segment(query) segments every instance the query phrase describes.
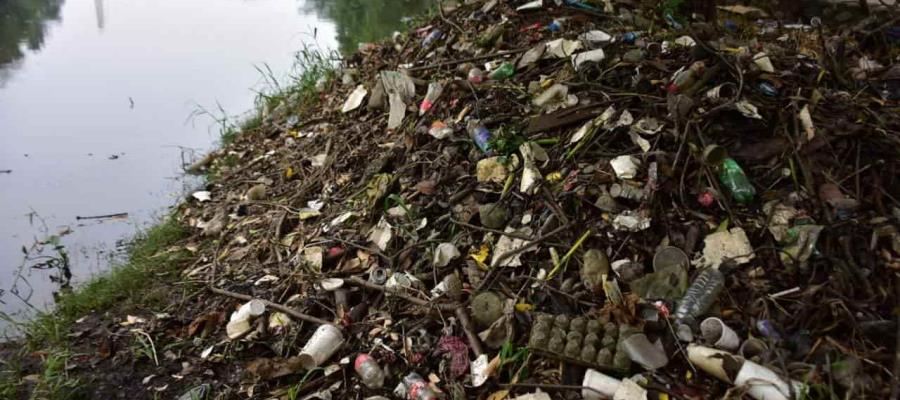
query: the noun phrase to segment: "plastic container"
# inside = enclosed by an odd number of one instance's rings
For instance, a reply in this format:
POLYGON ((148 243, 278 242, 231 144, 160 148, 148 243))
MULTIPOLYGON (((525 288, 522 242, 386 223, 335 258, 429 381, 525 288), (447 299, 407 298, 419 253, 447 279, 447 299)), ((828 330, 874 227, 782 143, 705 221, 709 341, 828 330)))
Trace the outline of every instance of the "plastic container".
POLYGON ((436 393, 428 386, 428 382, 424 380, 422 376, 417 373, 413 372, 403 378, 403 384, 406 390, 408 400, 432 400, 437 399, 436 393))
POLYGON ((467 131, 477 147, 483 152, 487 153, 490 149, 491 132, 486 127, 477 120, 470 120, 467 125, 467 131))
POLYGON ((385 378, 384 372, 380 365, 368 354, 362 353, 356 357, 354 364, 354 369, 361 379, 361 380, 366 387, 374 389, 383 387, 385 378))
POLYGON ((688 289, 686 293, 678 303, 674 313, 675 321, 692 321, 705 313, 716 300, 718 296, 724 287, 724 275, 718 269, 710 268, 705 268, 700 273, 688 289))

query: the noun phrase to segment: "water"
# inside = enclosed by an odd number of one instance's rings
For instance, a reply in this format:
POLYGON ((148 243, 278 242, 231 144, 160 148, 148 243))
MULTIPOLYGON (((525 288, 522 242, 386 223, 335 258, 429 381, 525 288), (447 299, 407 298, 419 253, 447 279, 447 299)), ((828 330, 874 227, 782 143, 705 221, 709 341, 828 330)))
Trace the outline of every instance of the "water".
POLYGON ((404 27, 400 19, 425 11, 430 0, 0 0, 0 227, 0 312, 22 317, 32 310, 52 306, 52 292, 58 288, 59 271, 54 268, 62 255, 53 246, 58 243, 68 256, 74 284, 104 271, 117 256, 121 241, 153 223, 195 183, 181 175, 182 158, 214 148, 219 130, 209 117, 189 118, 202 107, 209 110, 223 109, 233 117, 253 107, 254 90, 263 90, 264 80, 255 67, 268 66, 277 76, 286 77, 291 70, 295 52, 305 44, 348 52, 361 42, 375 40, 404 27), (128 213, 125 218, 77 219, 82 216, 128 213))

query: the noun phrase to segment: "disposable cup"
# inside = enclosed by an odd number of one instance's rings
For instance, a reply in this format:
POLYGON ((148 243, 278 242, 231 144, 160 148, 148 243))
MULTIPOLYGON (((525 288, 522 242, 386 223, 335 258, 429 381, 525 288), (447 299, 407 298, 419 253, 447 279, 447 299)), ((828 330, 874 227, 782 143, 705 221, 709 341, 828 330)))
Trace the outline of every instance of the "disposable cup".
POLYGON ((328 324, 319 326, 302 350, 298 357, 301 365, 308 370, 317 367, 329 359, 341 345, 344 339, 341 330, 334 325, 328 324))

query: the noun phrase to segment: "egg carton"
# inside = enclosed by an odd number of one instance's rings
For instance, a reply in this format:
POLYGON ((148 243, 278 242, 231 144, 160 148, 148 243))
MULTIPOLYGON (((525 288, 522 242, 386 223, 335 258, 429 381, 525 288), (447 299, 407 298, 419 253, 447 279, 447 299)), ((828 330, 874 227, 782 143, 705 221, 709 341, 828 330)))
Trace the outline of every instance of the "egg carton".
POLYGON ((619 325, 604 318, 546 314, 537 314, 529 336, 528 347, 532 352, 545 357, 608 372, 625 373, 630 369, 632 363, 625 351, 621 350, 621 343, 631 335, 641 332, 638 328, 627 325, 619 325))

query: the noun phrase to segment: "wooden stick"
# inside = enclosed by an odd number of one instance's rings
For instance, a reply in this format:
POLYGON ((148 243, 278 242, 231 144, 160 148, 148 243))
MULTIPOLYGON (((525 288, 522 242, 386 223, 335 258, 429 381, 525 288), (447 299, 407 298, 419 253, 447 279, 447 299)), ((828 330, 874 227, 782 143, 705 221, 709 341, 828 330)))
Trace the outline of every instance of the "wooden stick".
POLYGON ((459 306, 454 304, 438 303, 433 303, 427 300, 407 295, 403 293, 395 292, 387 290, 384 286, 372 283, 357 277, 350 277, 345 280, 345 282, 361 287, 386 293, 392 296, 397 297, 413 304, 425 307, 435 307, 441 310, 448 311, 453 311, 459 306))
POLYGON ((470 318, 465 307, 457 306, 455 312, 462 328, 466 334, 469 343, 476 356, 480 356, 484 353, 479 338, 475 332, 470 318))
MULTIPOLYGON (((258 299, 265 303, 267 307, 280 311, 288 315, 298 319, 317 324, 333 324, 329 321, 328 321, 302 313, 296 310, 280 304, 263 299, 258 299)), ((211 286, 209 286, 208 289, 214 293, 246 301, 250 301, 256 299, 255 297, 233 292, 211 286)))
POLYGON ((119 213, 103 215, 91 216, 76 216, 76 220, 100 219, 115 218, 123 218, 128 217, 128 213, 126 212, 122 212, 124 213, 119 213))
POLYGON ((520 53, 527 51, 530 48, 522 48, 520 49, 510 50, 479 56, 462 59, 454 60, 433 64, 417 67, 413 67, 406 70, 412 72, 415 71, 419 71, 448 66, 485 59, 520 53))

